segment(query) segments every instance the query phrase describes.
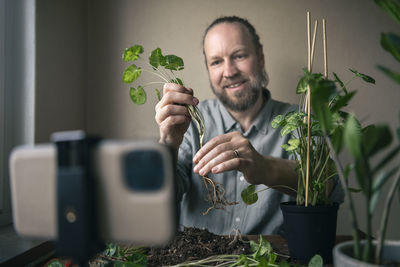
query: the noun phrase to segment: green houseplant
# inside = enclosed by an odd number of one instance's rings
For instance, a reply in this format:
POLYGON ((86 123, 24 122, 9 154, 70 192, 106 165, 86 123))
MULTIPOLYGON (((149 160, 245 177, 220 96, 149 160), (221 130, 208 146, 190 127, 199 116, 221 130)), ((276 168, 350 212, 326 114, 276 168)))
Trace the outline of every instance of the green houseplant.
MULTIPOLYGON (((349 116, 347 120, 344 134, 346 146, 353 157, 353 161, 351 165, 344 166, 337 156, 336 151, 332 150, 332 156, 339 171, 339 177, 345 185, 344 189, 349 200, 353 230, 353 241, 337 245, 334 250, 335 266, 380 266, 384 264, 392 264, 398 266, 400 262, 400 241, 385 241, 387 225, 391 206, 394 196, 397 190, 400 199, 400 166, 390 167, 390 164, 400 152, 400 126, 397 130, 397 145, 390 146, 393 140, 389 127, 385 125, 362 127, 354 116, 349 116), (355 176, 365 199, 367 230, 367 240, 360 241, 357 230, 358 223, 350 191, 347 182, 350 168, 354 170, 355 176), (390 183, 389 190, 386 196, 380 225, 377 235, 377 240, 372 240, 372 222, 373 213, 384 185, 390 183), (377 153, 385 155, 375 165, 371 161, 377 153)), ((380 42, 382 47, 400 62, 400 36, 393 33, 382 33, 380 42)), ((385 10, 396 22, 400 24, 400 2, 396 0, 375 0, 376 4, 385 10)), ((400 74, 380 65, 376 66, 390 78, 400 85, 400 74)), ((325 136, 328 144, 332 146, 330 136, 325 136)))
MULTIPOLYGON (((307 262, 314 254, 321 254, 327 263, 332 262, 332 250, 335 243, 338 203, 334 203, 330 200, 329 195, 333 182, 338 176, 334 162, 330 156, 330 149, 342 150, 343 144, 343 131, 348 114, 343 109, 356 93, 349 92, 347 87, 351 80, 359 78, 368 83, 375 83, 374 79, 355 70, 350 70, 353 74, 353 78, 346 84, 333 72, 334 80, 329 80, 325 66, 324 74, 311 72, 312 56, 310 50, 314 51, 314 43, 309 51, 309 64, 308 69, 304 69, 304 75, 300 80, 295 92, 300 95, 299 110, 276 116, 272 122, 272 128, 279 128, 282 136, 289 135, 289 142, 281 147, 296 160, 298 179, 295 202, 281 203, 285 230, 291 256, 303 262, 307 262), (329 136, 333 143, 332 147, 328 146, 325 140, 325 135, 329 136), (325 133, 322 129, 326 129, 325 133)), ((243 200, 248 204, 254 203, 257 199, 257 193, 251 185, 242 194, 243 200)), ((326 56, 326 43, 324 42, 324 51, 326 56)), ((325 42, 325 24, 323 20, 325 42)), ((314 31, 314 41, 315 39, 316 25, 314 31)))
MULTIPOLYGON (((343 109, 353 97, 356 92, 349 92, 337 74, 333 74, 335 80, 330 80, 318 73, 311 73, 305 70, 305 75, 300 79, 297 89, 297 93, 302 95, 299 111, 276 117, 273 121, 273 127, 281 127, 281 135, 291 134, 291 138, 283 147, 288 153, 292 153, 297 163, 298 179, 297 199, 295 203, 280 203, 284 218, 284 223, 291 255, 305 262, 316 253, 322 254, 325 262, 332 262, 331 252, 335 243, 338 203, 332 203, 328 196, 329 190, 329 182, 337 176, 337 172, 329 153, 331 149, 341 150, 343 145, 343 132, 348 114, 343 109), (308 186, 308 198, 306 194, 307 189, 305 160, 307 151, 307 123, 305 119, 306 114, 302 110, 302 105, 308 90, 310 90, 311 98, 311 128, 309 133, 311 137, 310 152, 310 180, 308 186), (333 141, 333 148, 328 147, 324 137, 325 132, 333 141), (330 122, 327 132, 322 131, 326 126, 326 121, 330 122), (326 105, 326 109, 322 109, 321 105, 326 105)), ((373 78, 354 70, 350 70, 354 74, 353 78, 359 78, 370 83, 374 83, 373 78)))

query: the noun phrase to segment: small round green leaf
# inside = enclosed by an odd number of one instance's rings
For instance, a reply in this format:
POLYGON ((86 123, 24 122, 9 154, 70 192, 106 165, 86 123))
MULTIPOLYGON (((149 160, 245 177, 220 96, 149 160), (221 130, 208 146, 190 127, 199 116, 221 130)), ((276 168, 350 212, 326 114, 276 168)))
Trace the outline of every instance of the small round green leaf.
POLYGON ((133 102, 138 105, 144 104, 146 101, 146 94, 142 86, 138 86, 138 88, 137 89, 133 87, 130 88, 130 97, 133 102))
POLYGON ((166 63, 164 67, 167 69, 179 71, 184 69, 184 64, 183 59, 175 55, 166 55, 165 58, 166 63))
POLYGON ((322 267, 323 265, 323 260, 321 256, 317 254, 313 256, 309 262, 308 266, 311 267, 322 267))
POLYGON ((242 191, 241 194, 242 199, 245 204, 250 205, 255 203, 256 201, 257 203, 258 197, 257 192, 255 192, 255 185, 250 185, 242 191))
POLYGON ((152 51, 150 57, 149 56, 149 61, 150 65, 151 65, 156 69, 160 66, 164 66, 166 63, 165 57, 162 54, 162 52, 160 48, 156 48, 156 49, 152 51))
POLYGON ((137 80, 140 76, 142 71, 141 68, 136 66, 136 65, 133 64, 126 68, 123 74, 123 78, 122 79, 124 83, 131 83, 137 80))
POLYGON ((129 48, 126 48, 122 56, 123 60, 127 62, 136 60, 139 58, 139 54, 143 53, 144 51, 143 47, 140 45, 135 45, 129 48))

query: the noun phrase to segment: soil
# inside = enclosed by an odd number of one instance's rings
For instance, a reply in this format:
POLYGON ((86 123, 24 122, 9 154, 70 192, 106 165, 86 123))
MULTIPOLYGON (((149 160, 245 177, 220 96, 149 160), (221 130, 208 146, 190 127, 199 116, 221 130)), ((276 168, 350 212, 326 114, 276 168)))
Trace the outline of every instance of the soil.
POLYGON ((215 235, 205 230, 194 228, 184 228, 184 231, 178 233, 175 239, 167 246, 160 248, 151 248, 148 254, 148 266, 174 265, 191 260, 203 259, 213 255, 230 254, 250 254, 251 252, 249 243, 247 238, 238 235, 224 236, 215 235))
MULTIPOLYGON (((147 256, 147 266, 152 267, 169 266, 179 264, 190 261, 194 261, 217 255, 239 255, 243 254, 247 255, 252 254, 249 239, 258 242, 259 236, 241 236, 239 232, 227 236, 223 235, 216 235, 205 229, 189 228, 184 227, 183 231, 178 232, 174 239, 168 245, 161 247, 144 248, 144 252, 147 256)), ((274 252, 278 254, 278 261, 285 260, 292 263, 296 263, 288 257, 288 248, 286 242, 282 242, 282 238, 278 236, 269 236, 268 240, 272 246, 274 252)), ((100 254, 89 262, 90 267, 108 266, 112 262, 119 259, 100 254)))

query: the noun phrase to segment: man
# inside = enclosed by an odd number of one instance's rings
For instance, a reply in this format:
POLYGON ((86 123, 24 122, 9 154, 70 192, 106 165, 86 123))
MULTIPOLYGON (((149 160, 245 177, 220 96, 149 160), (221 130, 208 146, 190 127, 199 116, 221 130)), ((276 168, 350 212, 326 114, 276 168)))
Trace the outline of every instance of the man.
POLYGON ((290 200, 297 186, 296 163, 290 159, 280 146, 287 142, 287 138, 282 138, 277 130, 271 128, 270 123, 277 114, 284 114, 295 109, 295 106, 273 100, 266 88, 268 80, 265 70, 263 49, 253 26, 246 20, 236 17, 223 17, 216 20, 207 28, 203 40, 203 51, 212 89, 217 99, 204 101, 199 104, 199 100, 193 96, 193 90, 176 84, 164 84, 162 100, 156 105, 156 120, 160 129, 160 142, 171 145, 178 153, 177 175, 178 195, 181 202, 180 225, 204 228, 216 234, 228 234, 237 228, 243 234, 276 234, 282 231, 282 217, 279 207, 279 203, 290 200), (206 215, 201 215, 209 208, 210 203, 206 201, 206 190, 201 177, 206 175, 225 188, 225 196, 228 201, 239 201, 238 205, 230 206, 225 210, 212 210, 206 215), (186 105, 198 105, 205 119, 205 127, 204 146, 200 149, 198 133, 186 107, 186 105), (274 187, 259 194, 259 199, 255 204, 248 206, 241 201, 241 191, 250 184, 256 184, 256 191, 274 187))

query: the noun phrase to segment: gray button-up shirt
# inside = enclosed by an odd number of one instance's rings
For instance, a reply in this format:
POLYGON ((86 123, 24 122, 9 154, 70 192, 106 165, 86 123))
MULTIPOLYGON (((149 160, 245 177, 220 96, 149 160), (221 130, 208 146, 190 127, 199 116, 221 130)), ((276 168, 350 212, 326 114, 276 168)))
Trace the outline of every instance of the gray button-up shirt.
MULTIPOLYGON (((236 201, 240 203, 232 206, 227 206, 225 210, 213 209, 206 215, 202 214, 212 205, 206 200, 207 194, 201 175, 193 173, 193 157, 200 148, 198 130, 193 122, 185 135, 179 150, 177 170, 178 182, 178 198, 181 199, 180 225, 202 228, 206 228, 211 232, 218 234, 228 234, 237 229, 243 234, 277 234, 282 232, 282 215, 278 204, 294 199, 274 189, 269 189, 258 194, 259 198, 256 203, 248 206, 241 199, 241 192, 249 185, 240 171, 231 171, 218 174, 209 174, 209 177, 223 186, 226 192, 225 196, 228 201, 236 201)), ((297 106, 272 100, 269 91, 265 89, 264 94, 267 100, 257 118, 247 132, 242 132, 240 125, 217 99, 203 101, 198 106, 204 116, 205 126, 204 144, 215 136, 235 131, 241 132, 251 143, 260 154, 283 158, 288 158, 288 154, 281 148, 282 144, 287 143, 289 136, 281 137, 279 130, 271 128, 271 122, 275 116, 295 110, 297 106)), ((256 191, 267 187, 264 185, 256 185, 256 191)))

